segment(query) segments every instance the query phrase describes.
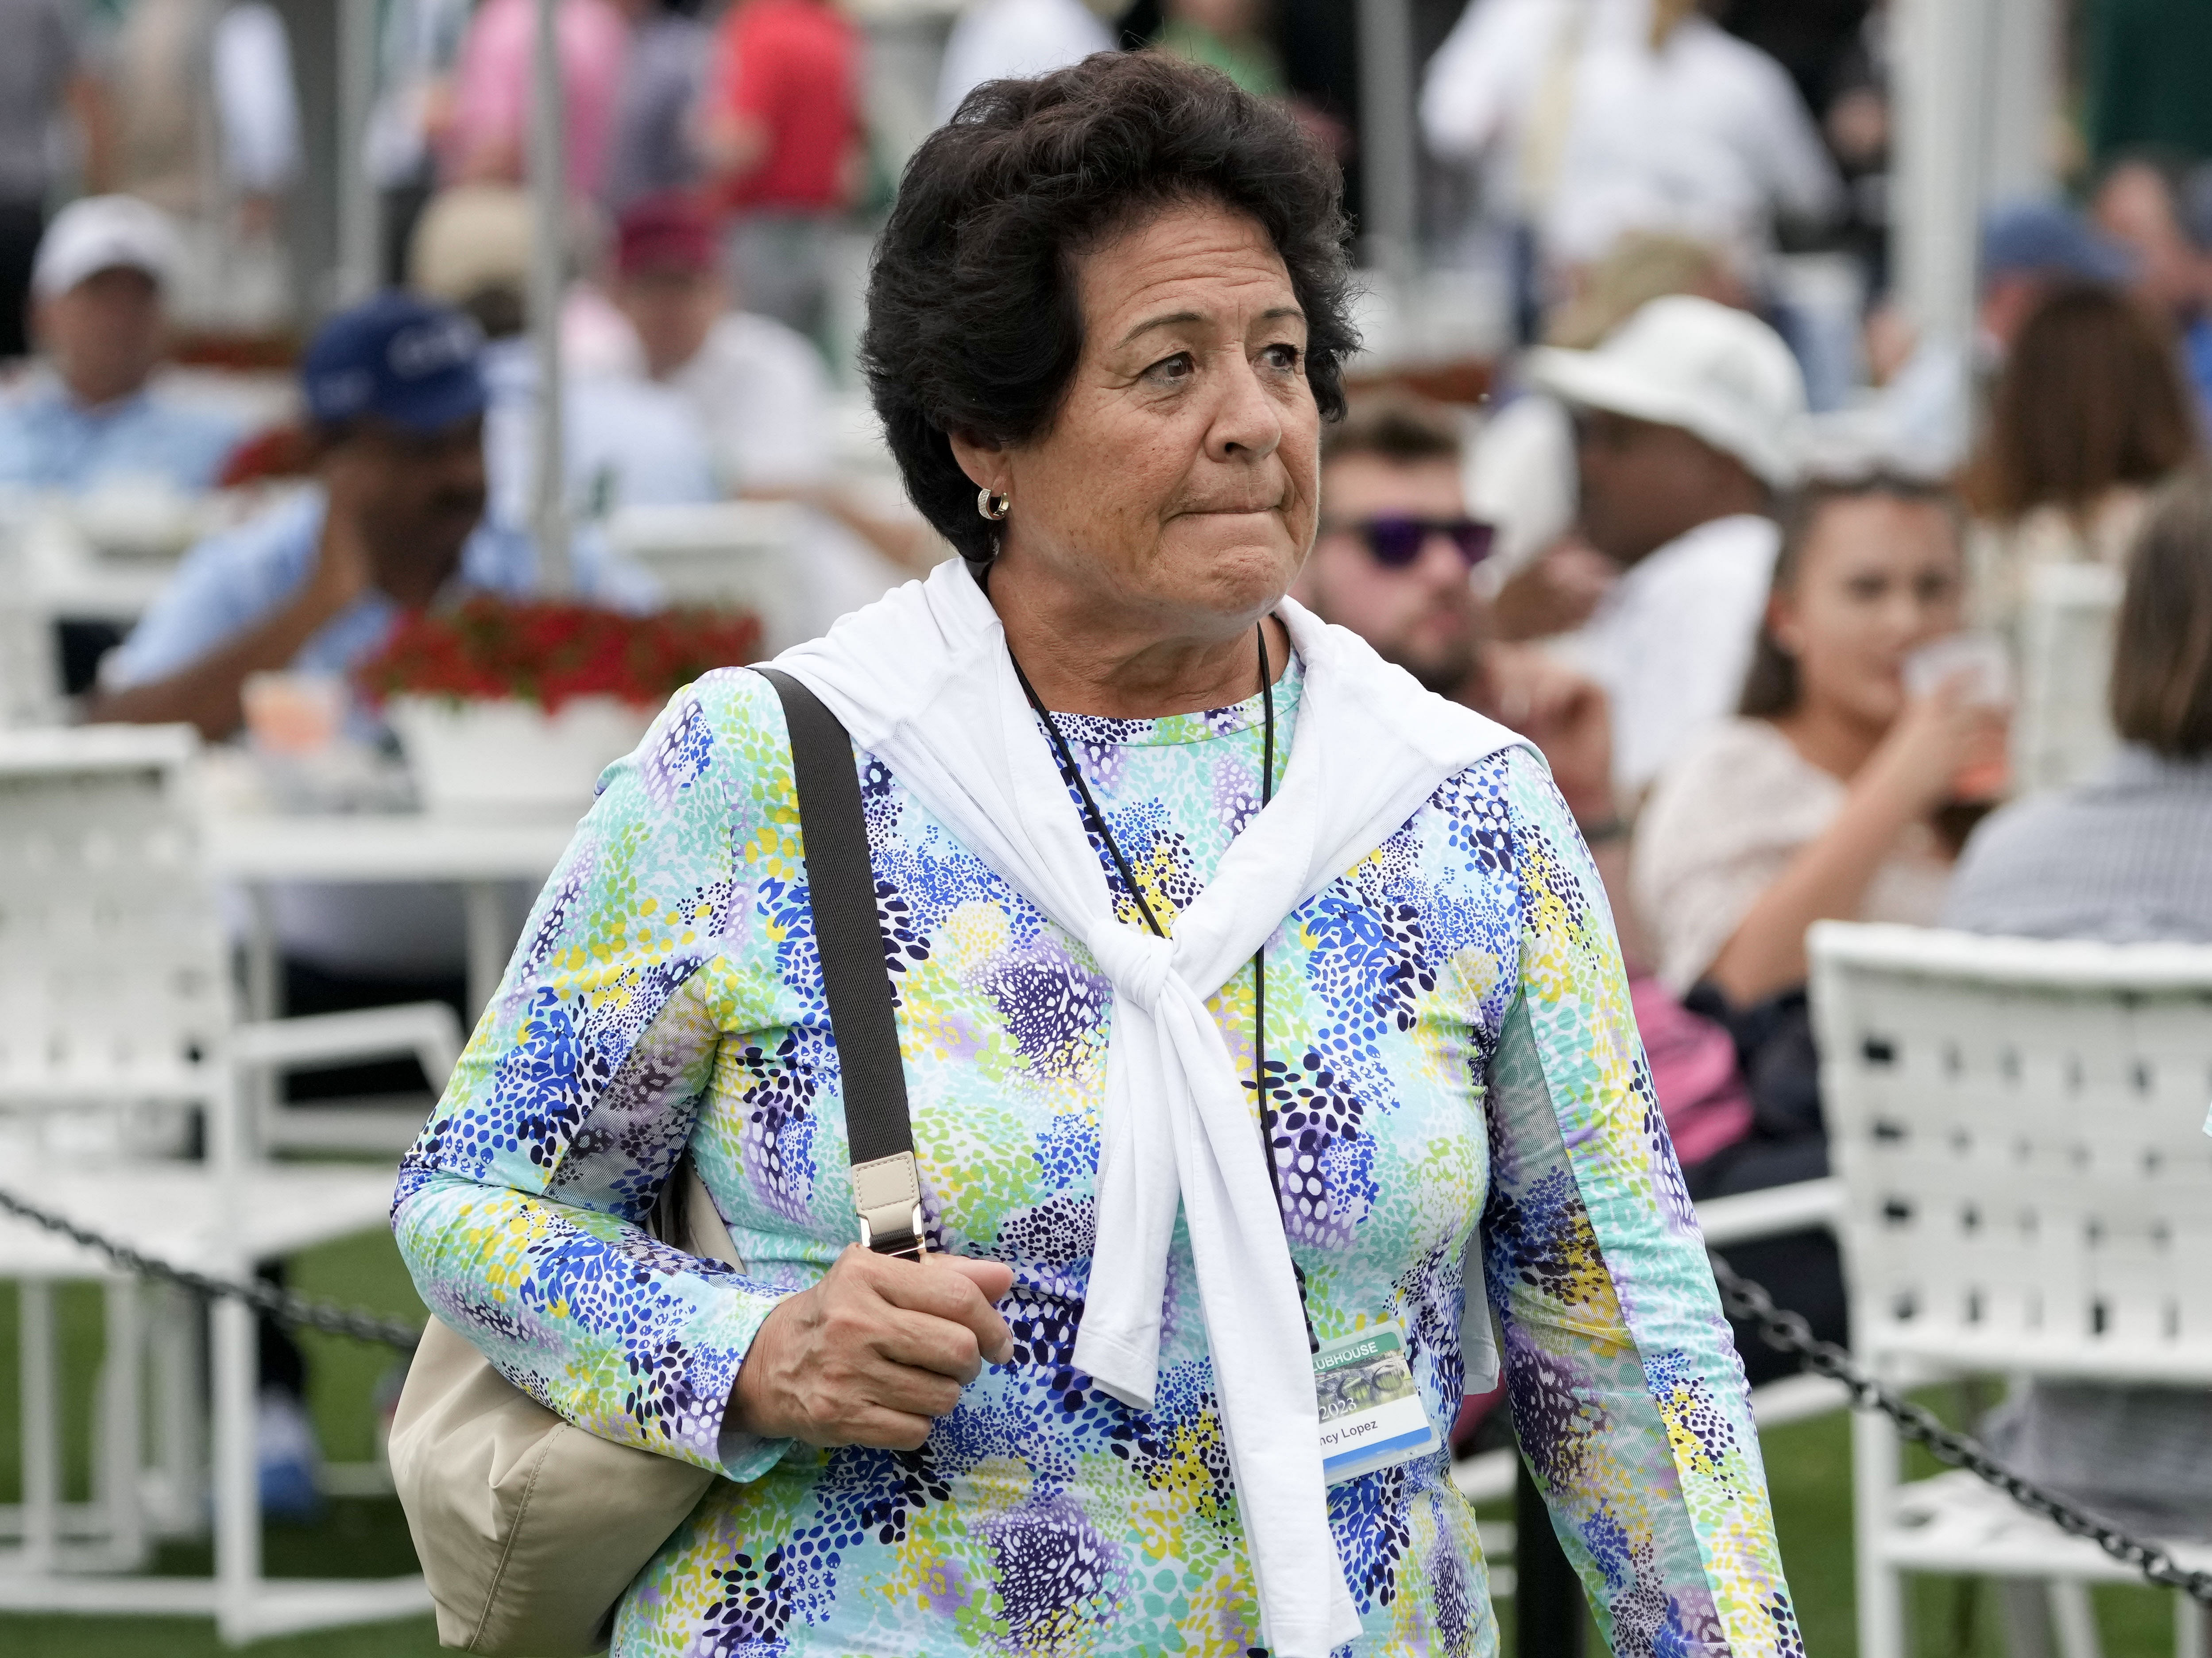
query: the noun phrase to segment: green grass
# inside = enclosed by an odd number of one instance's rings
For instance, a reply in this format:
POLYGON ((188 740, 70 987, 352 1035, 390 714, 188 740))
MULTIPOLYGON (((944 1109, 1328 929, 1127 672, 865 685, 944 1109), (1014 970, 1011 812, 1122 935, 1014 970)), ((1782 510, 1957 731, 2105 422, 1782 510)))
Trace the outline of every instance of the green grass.
MULTIPOLYGON (((1763 1442, 1777 1523, 1811 1658, 1850 1658, 1856 1649, 1851 1562, 1849 1424, 1839 1415, 1773 1431, 1763 1442)), ((398 1505, 389 1501, 334 1502, 314 1526, 270 1524, 266 1533, 267 1569, 274 1575, 385 1576, 412 1570, 413 1554, 398 1505)), ((34 1658, 213 1658, 226 1650, 205 1620, 0 1616, 0 1654, 34 1658)), ((395 1356, 384 1350, 308 1332, 301 1338, 312 1363, 311 1401, 327 1455, 337 1461, 364 1460, 373 1454, 375 1398, 395 1356)), ((293 1262, 294 1284, 306 1293, 417 1319, 422 1313, 389 1236, 379 1232, 305 1253, 293 1262)), ((1911 1582, 1916 1658, 2005 1658, 1995 1601, 1985 1585, 1924 1577, 1911 1582)), ((68 1432, 66 1472, 70 1495, 82 1498, 88 1485, 89 1382, 100 1348, 98 1299, 89 1289, 72 1286, 58 1296, 68 1432)), ((429 1618, 317 1633, 255 1644, 252 1658, 427 1658, 439 1650, 429 1618)), ((2097 1602, 2106 1658, 2163 1658, 2172 1651, 2171 1599, 2148 1588, 2100 1589, 2097 1602)), ((11 1498, 19 1488, 15 1295, 0 1284, 0 1493, 11 1498)), ((210 1560, 205 1545, 167 1546, 154 1567, 162 1573, 205 1572, 210 1560)), ((1928 1401, 1956 1419, 1957 1396, 1937 1392, 1928 1401)), ((1503 1612, 1510 1653, 1510 1606, 1503 1612)))

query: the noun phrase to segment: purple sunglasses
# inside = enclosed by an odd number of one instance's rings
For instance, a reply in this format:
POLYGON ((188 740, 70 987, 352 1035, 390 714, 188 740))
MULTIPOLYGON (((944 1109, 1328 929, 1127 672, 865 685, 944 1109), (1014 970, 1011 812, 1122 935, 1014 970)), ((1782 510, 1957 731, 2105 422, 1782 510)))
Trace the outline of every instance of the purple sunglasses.
POLYGON ((1414 564, 1431 535, 1449 537, 1469 570, 1490 556, 1497 531, 1492 524, 1468 518, 1434 519, 1401 515, 1379 515, 1363 521, 1328 525, 1328 531, 1358 536, 1379 567, 1401 570, 1414 564))

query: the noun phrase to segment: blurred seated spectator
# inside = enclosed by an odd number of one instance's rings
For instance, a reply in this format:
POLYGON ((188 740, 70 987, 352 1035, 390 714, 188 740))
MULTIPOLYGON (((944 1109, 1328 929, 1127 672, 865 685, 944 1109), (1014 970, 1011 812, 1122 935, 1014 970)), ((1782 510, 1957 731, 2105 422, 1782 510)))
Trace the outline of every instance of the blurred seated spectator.
POLYGON ((832 0, 738 0, 719 23, 712 64, 701 107, 699 143, 729 222, 726 254, 729 269, 748 306, 817 339, 826 326, 830 257, 839 218, 860 192, 866 161, 860 104, 860 34, 832 0))
POLYGON ((1322 619, 1350 629, 1431 690, 1484 712, 1527 735, 1546 755, 1555 783, 1595 849, 1622 840, 1612 783, 1610 724, 1604 692, 1595 682, 1532 648, 1498 643, 1490 635, 1486 604, 1468 578, 1492 551, 1493 527, 1468 516, 1462 479, 1462 442, 1451 416, 1411 402, 1390 399, 1354 407, 1347 419, 1323 429, 1321 484, 1324 510, 1314 547, 1292 591, 1322 619))
MULTIPOLYGON (((275 669, 343 675, 380 643, 399 613, 459 589, 526 593, 538 581, 537 554, 525 537, 483 521, 486 491, 482 426, 487 403, 480 331, 465 315, 394 291, 333 317, 308 345, 301 367, 303 399, 318 442, 320 487, 198 545, 124 644, 104 661, 88 718, 139 722, 190 722, 211 741, 228 737, 241 725, 240 687, 247 674, 275 669)), ((602 559, 586 539, 575 547, 577 587, 613 603, 644 604, 653 596, 641 576, 602 559)))
POLYGON ((1984 820, 1966 844, 1944 911, 1944 924, 1978 932, 2050 938, 2085 937, 2122 942, 2162 939, 2212 943, 2212 483, 2198 473, 2177 483, 2154 504, 2132 554, 2118 628, 2110 689, 2110 713, 2124 746, 2104 777, 2093 783, 2020 801, 1984 820))
POLYGON ((704 435, 720 484, 727 492, 816 485, 828 479, 834 454, 830 385, 822 356, 801 334, 770 317, 732 308, 711 220, 695 196, 667 192, 631 205, 617 227, 612 299, 635 332, 641 374, 678 395, 704 435))
POLYGON ((1978 354, 1990 367, 2002 366, 2027 322, 2055 291, 2086 283, 2122 287, 2136 280, 2136 263, 2130 251, 2061 203, 2028 200, 1992 209, 1984 219, 1979 254, 1976 326, 1978 354))
MULTIPOLYGON (((444 176, 448 183, 520 183, 526 176, 536 21, 536 0, 482 0, 461 40, 454 71, 449 119, 443 130, 444 176)), ((566 184, 571 199, 594 200, 602 190, 628 48, 628 20, 611 0, 558 0, 556 27, 563 92, 566 184)))
MULTIPOLYGON (((1698 1199, 1819 1178, 1828 1171, 1806 992, 1805 931, 1823 917, 1932 923, 1940 907, 1951 860, 1931 821, 1965 770, 2002 754, 2003 718, 1954 678, 1923 699, 1908 698, 1903 674, 1911 653, 1959 628, 1964 604, 1960 513, 1950 497, 1928 486, 1881 476, 1850 484, 1812 484, 1794 499, 1738 717, 1703 734, 1666 770, 1637 825, 1632 869, 1638 907, 1655 948, 1660 984, 1730 1027, 1753 1100, 1749 1133, 1684 1171, 1698 1199)), ((1832 1240, 1821 1232, 1744 1247, 1729 1259, 1832 1338, 1841 1339, 1844 1301, 1832 1240)), ((1784 1371, 1752 1339, 1741 1349, 1754 1375, 1784 1371)))
POLYGON ((2212 410, 2212 168, 2191 168, 2182 157, 2140 154, 2124 158, 2106 172, 2092 198, 2091 211, 2097 227, 2135 255, 2134 293, 2169 320, 2179 342, 2185 370, 2196 393, 2200 420, 2212 410))
POLYGON ((704 79, 710 36, 698 16, 699 0, 623 0, 631 21, 629 46, 615 112, 602 198, 609 212, 618 214, 635 202, 664 191, 690 186, 696 182, 702 168, 696 140, 696 106, 704 79))
POLYGON ((1918 476, 1947 474, 1966 462, 1984 382, 2001 369, 2027 320, 2057 289, 2084 282, 2123 285, 2133 280, 2136 266, 2128 249, 2102 235, 2063 204, 2027 200, 1995 207, 1984 217, 1978 256, 1977 309, 1970 340, 1920 333, 1893 304, 1879 307, 1868 318, 1864 342, 1869 367, 1878 393, 1864 409, 1851 411, 1864 431, 1854 447, 1907 463, 1918 476))
MULTIPOLYGON (((529 522, 536 469, 538 364, 526 325, 533 216, 526 194, 514 186, 479 185, 441 192, 424 210, 410 257, 410 286, 420 294, 460 308, 477 320, 488 339, 483 366, 490 400, 484 424, 491 521, 517 528, 529 522)), ((596 520, 626 504, 685 504, 718 497, 707 439, 692 409, 673 392, 626 374, 580 367, 564 376, 562 416, 565 485, 569 509, 580 520, 596 520)))
MULTIPOLYGON (((1612 570, 1571 536, 1577 491, 1573 425, 1567 410, 1548 394, 1523 391, 1499 399, 1468 459, 1468 489, 1471 510, 1498 526, 1498 546, 1484 574, 1496 589, 1495 619, 1501 638, 1535 638, 1580 625, 1610 582, 1612 570)), ((1576 275, 1571 293, 1546 321, 1545 344, 1577 350, 1593 349, 1651 300, 1686 292, 1746 309, 1749 296, 1725 258, 1709 245, 1676 235, 1638 231, 1624 235, 1601 259, 1576 275)))
POLYGON ((939 124, 950 119, 969 91, 988 80, 1031 77, 1079 62, 1095 52, 1111 50, 1115 41, 1107 26, 1080 0, 975 0, 963 10, 946 43, 937 89, 935 112, 939 124))
POLYGON ((675 192, 633 205, 617 229, 614 301, 633 332, 628 367, 681 398, 713 454, 719 481, 729 494, 802 502, 836 522, 809 536, 799 625, 808 633, 826 628, 837 616, 881 594, 896 573, 923 575, 944 552, 943 544, 916 513, 866 503, 834 475, 835 444, 830 386, 820 354, 801 335, 773 319, 731 307, 712 224, 696 197, 675 192))
POLYGON ((1528 380, 1575 411, 1581 536, 1622 571, 1583 625, 1561 644, 1607 690, 1614 714, 1614 782, 1627 810, 1688 741, 1729 713, 1744 680, 1774 564, 1778 533, 1770 515, 1772 493, 1794 481, 1796 440, 1806 405, 1796 362, 1774 332, 1752 316, 1701 297, 1678 296, 1652 301, 1593 351, 1543 348, 1530 355, 1528 380))
POLYGON ((2024 320, 1996 382, 1983 441, 1966 477, 1966 492, 1980 521, 1972 546, 1977 614, 1987 625, 2014 630, 2033 570, 2040 564, 2072 561, 2120 565, 2142 521, 2151 491, 2199 452, 2192 405, 2163 322, 2116 287, 2079 282, 2050 290, 2024 320))
POLYGON ((1914 700, 1905 692, 1905 664, 1916 649, 1959 630, 1966 603, 1960 519, 1954 499, 1933 485, 1879 475, 1863 481, 1811 483, 1796 497, 1737 716, 1705 732, 1662 777, 1637 827, 1636 891, 1657 946, 1659 977, 1678 992, 1708 982, 1732 1008, 1747 1009, 1802 990, 1806 972, 1803 933, 1814 921, 1827 917, 1932 923, 1951 863, 1929 818, 1951 795, 1954 778, 2003 736, 2002 716, 1959 684, 1914 700))
MULTIPOLYGON (((2154 507, 2131 558, 2110 687, 2111 714, 2125 745, 2100 780, 2014 803, 1987 820, 1968 842, 1942 916, 1944 924, 1980 933, 2130 943, 2159 939, 2212 944, 2212 484, 2197 475, 2177 485, 2154 507)), ((2038 1383, 2010 1398, 1990 1425, 1991 1444, 2021 1472, 2154 1536, 2212 1539, 2212 1401, 2201 1391, 2038 1383)))
POLYGON ((132 197, 113 195, 79 199, 58 213, 40 247, 33 273, 33 332, 45 360, 42 371, 26 387, 0 402, 0 483, 76 492, 135 483, 192 493, 213 487, 244 432, 234 418, 177 398, 152 383, 165 344, 164 296, 179 259, 175 231, 161 211, 132 197))

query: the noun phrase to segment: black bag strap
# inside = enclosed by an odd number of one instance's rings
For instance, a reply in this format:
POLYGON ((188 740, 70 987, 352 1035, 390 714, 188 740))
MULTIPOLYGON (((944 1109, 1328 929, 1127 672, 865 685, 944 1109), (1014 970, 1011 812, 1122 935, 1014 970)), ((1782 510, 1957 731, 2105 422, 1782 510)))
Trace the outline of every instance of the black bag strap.
POLYGON ((919 1259, 925 1252, 918 1176, 892 992, 878 918, 874 881, 851 738, 836 716, 804 685, 780 669, 760 668, 781 700, 788 728, 811 905, 835 1041, 838 1049, 860 1242, 878 1253, 919 1259))

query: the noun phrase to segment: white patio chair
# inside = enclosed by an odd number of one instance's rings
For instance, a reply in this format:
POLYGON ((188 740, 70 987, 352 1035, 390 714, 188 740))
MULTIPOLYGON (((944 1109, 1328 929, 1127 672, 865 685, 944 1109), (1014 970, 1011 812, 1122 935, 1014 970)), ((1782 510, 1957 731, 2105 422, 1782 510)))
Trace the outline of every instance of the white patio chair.
POLYGON ((2023 791, 2063 787, 2085 781, 2100 769, 2118 745, 2107 710, 2107 684, 2113 658, 2115 623, 2124 583, 2120 571, 2097 564, 2052 564, 2036 570, 2031 576, 2021 629, 2021 675, 2012 753, 2017 787, 2023 791))
MULTIPOLYGON (((192 734, 184 727, 0 731, 0 1185, 76 1222, 171 1263, 231 1277, 250 1277, 255 1262, 384 1224, 392 1180, 386 1167, 283 1167, 261 1160, 255 1143, 270 1125, 246 1111, 247 1082, 266 1070, 411 1052, 441 1087, 461 1044, 458 1023, 442 1003, 252 1025, 241 1022, 211 887, 198 863, 192 734)), ((418 1577, 384 1582, 273 1582, 262 1579, 256 1450, 256 1332, 251 1311, 224 1300, 206 1318, 211 1406, 204 1399, 198 1308, 166 1289, 155 1298, 154 1341, 141 1288, 94 1253, 11 1217, 0 1217, 0 1274, 18 1283, 22 1332, 24 1501, 0 1513, 0 1608, 214 1614, 228 1640, 410 1612, 428 1605, 418 1577), (108 1344, 100 1387, 94 1501, 61 1501, 52 1285, 67 1279, 105 1284, 108 1344), (216 1548, 214 1579, 99 1577, 140 1566, 153 1535, 203 1528, 210 1471, 216 1548), (155 1376, 154 1466, 142 1466, 149 1364, 155 1376)))
MULTIPOLYGON (((1844 1192, 1840 1221, 1856 1356, 1895 1382, 1970 1373, 2124 1384, 2212 1387, 2212 1142, 2203 1133, 2212 1089, 2212 948, 2031 942, 1830 922, 1811 932, 1812 983, 1832 1156, 1844 1192)), ((1903 1482, 1898 1436, 1887 1417, 1862 1412, 1853 1418, 1859 1641, 1863 1658, 1902 1658, 1906 1649, 1902 1579, 1906 1571, 2048 1581, 2061 1648, 2072 1658, 2095 1653, 2087 1585, 2140 1581, 2130 1569, 2011 1503, 1964 1472, 1903 1482)), ((2177 1595, 2177 1651, 2202 1658, 2203 1625, 2191 1603, 2177 1595)), ((2212 1570, 2212 1545, 2175 1545, 2185 1564, 2212 1570)))

